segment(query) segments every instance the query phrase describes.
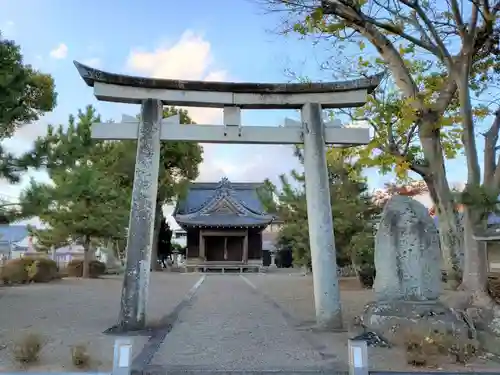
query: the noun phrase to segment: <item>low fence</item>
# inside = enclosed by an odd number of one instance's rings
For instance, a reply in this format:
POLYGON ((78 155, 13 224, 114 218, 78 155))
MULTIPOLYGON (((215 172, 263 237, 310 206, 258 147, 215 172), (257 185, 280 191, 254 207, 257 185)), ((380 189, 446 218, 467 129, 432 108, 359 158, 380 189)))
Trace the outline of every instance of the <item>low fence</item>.
MULTIPOLYGON (((369 367, 367 342, 363 340, 356 340, 350 339, 348 343, 349 361, 349 371, 323 370, 269 370, 225 370, 221 371, 217 370, 206 370, 200 369, 192 370, 188 369, 176 370, 156 368, 151 370, 145 369, 136 369, 132 368, 132 340, 128 338, 121 338, 114 341, 113 367, 111 372, 34 372, 30 371, 25 373, 32 375, 133 375, 137 374, 166 375, 183 375, 194 374, 203 375, 207 374, 258 375, 274 375, 278 374, 289 375, 323 374, 362 375, 450 375, 500 375, 500 370, 497 372, 479 372, 465 371, 461 372, 427 371, 404 372, 384 371, 370 371, 369 367)), ((23 372, 0 372, 0 375, 18 375, 23 372)))

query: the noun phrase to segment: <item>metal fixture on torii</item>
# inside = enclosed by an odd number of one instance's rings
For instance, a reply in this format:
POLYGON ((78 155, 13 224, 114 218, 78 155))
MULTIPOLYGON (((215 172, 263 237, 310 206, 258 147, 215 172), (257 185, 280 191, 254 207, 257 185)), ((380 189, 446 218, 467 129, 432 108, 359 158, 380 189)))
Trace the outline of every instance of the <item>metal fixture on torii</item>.
POLYGON ((110 140, 134 139, 138 141, 127 245, 127 257, 121 303, 119 322, 115 329, 128 331, 145 328, 146 310, 155 215, 161 141, 185 141, 206 143, 261 144, 303 144, 308 221, 313 275, 315 308, 317 325, 324 328, 340 328, 342 324, 341 310, 328 176, 325 148, 326 144, 350 146, 367 144, 370 140, 369 129, 342 127, 338 122, 324 123, 321 109, 355 107, 365 105, 368 96, 380 83, 382 74, 362 79, 341 82, 280 84, 212 82, 146 78, 115 74, 88 67, 75 61, 75 65, 84 81, 94 89, 94 94, 98 100, 142 105, 140 120, 130 116, 124 116, 121 123, 104 123, 92 124, 92 138, 110 140), (223 108, 223 125, 179 124, 179 115, 162 119, 164 105, 223 108), (241 109, 301 109, 301 121, 286 119, 284 127, 254 126, 241 126, 241 109))

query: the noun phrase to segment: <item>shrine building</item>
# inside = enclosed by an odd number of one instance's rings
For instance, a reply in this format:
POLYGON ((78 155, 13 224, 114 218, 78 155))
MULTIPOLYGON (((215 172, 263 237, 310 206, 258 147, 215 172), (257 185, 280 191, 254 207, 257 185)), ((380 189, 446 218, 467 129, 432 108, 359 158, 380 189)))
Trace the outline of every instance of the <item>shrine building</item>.
POLYGON ((173 214, 176 221, 187 233, 186 267, 188 271, 204 271, 215 270, 258 271, 262 265, 262 256, 263 250, 262 231, 274 220, 274 216, 266 213, 258 194, 258 189, 264 184, 256 183, 231 183, 227 178, 223 178, 219 183, 191 183, 185 196, 179 200, 173 214))

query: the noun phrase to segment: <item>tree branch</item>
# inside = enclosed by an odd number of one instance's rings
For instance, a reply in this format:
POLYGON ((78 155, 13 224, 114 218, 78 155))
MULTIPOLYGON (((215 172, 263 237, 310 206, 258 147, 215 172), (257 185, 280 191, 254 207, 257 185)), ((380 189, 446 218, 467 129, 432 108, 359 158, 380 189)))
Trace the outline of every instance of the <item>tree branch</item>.
POLYGON ((389 39, 378 30, 376 26, 370 23, 369 20, 365 19, 365 15, 351 7, 344 6, 340 3, 333 3, 327 0, 322 0, 322 7, 324 14, 329 14, 337 16, 349 22, 351 27, 369 40, 376 48, 380 54, 391 68, 395 81, 407 97, 417 99, 420 108, 423 108, 423 103, 418 96, 419 90, 412 76, 406 66, 402 57, 389 39))
POLYGON ((453 62, 452 58, 442 39, 431 21, 417 1, 413 0, 399 0, 399 1, 415 11, 419 16, 422 20, 432 36, 437 46, 437 54, 436 56, 440 58, 443 63, 450 67, 452 66, 453 62))
POLYGON ((463 19, 461 14, 460 7, 457 0, 449 0, 452 11, 456 25, 457 25, 458 32, 462 40, 462 42, 464 42, 466 35, 466 27, 463 21, 463 19))
POLYGON ((500 128, 500 107, 495 113, 495 117, 493 122, 491 126, 488 131, 484 134, 485 138, 484 161, 484 185, 491 187, 500 187, 500 157, 496 162, 496 151, 500 128))

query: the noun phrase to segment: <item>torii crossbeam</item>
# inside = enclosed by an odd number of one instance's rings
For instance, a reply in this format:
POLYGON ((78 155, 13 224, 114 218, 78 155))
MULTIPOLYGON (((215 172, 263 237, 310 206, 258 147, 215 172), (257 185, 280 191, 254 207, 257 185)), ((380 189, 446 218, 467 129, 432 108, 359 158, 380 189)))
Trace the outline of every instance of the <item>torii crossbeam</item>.
POLYGON ((322 108, 334 108, 363 106, 368 96, 379 85, 382 74, 363 79, 342 82, 285 84, 239 83, 192 81, 136 77, 105 72, 74 62, 86 85, 93 87, 95 96, 100 100, 113 102, 141 104, 141 120, 126 116, 121 123, 93 124, 92 137, 100 139, 138 139, 137 154, 127 246, 127 262, 124 280, 120 316, 118 327, 124 330, 140 329, 144 327, 155 216, 157 185, 161 141, 186 141, 210 143, 283 144, 303 144, 308 219, 317 325, 324 327, 338 328, 342 326, 341 311, 329 187, 325 148, 325 144, 340 144, 346 146, 367 144, 370 140, 369 129, 342 127, 337 122, 325 124, 322 117, 322 108), (177 116, 162 120, 163 105, 223 108, 224 117, 223 125, 208 125, 180 124, 177 116), (301 121, 286 120, 284 127, 241 126, 241 109, 280 109, 284 108, 301 109, 301 121))

